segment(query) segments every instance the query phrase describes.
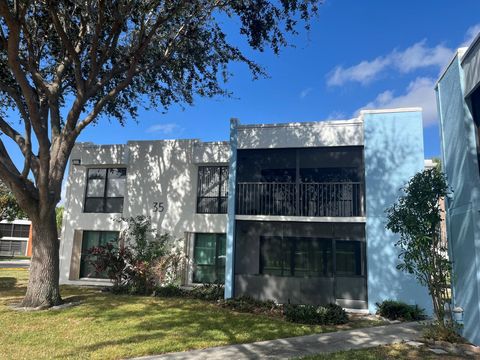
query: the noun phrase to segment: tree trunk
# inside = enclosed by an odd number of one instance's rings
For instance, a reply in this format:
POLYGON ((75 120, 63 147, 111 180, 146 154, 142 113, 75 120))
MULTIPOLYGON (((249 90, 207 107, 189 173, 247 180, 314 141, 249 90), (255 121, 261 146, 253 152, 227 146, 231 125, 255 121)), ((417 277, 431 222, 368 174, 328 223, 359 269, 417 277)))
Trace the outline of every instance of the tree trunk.
POLYGON ((36 308, 48 308, 52 306, 59 305, 62 301, 60 296, 59 281, 59 243, 56 225, 55 210, 54 207, 52 210, 32 221, 32 259, 30 268, 29 281, 26 294, 22 302, 22 306, 36 308))

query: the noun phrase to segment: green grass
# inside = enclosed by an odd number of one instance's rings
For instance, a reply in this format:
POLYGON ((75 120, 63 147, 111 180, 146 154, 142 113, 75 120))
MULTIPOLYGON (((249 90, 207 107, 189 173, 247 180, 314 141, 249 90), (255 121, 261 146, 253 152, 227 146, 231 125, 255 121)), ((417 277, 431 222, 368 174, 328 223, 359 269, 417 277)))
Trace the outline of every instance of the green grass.
POLYGON ((70 359, 113 359, 194 349, 230 344, 243 343, 376 325, 381 322, 359 320, 343 326, 313 326, 289 323, 281 319, 258 315, 236 313, 204 301, 188 299, 165 299, 152 297, 126 296, 104 293, 95 288, 84 288, 68 286, 62 287, 62 297, 67 300, 81 300, 81 305, 61 310, 53 310, 28 312, 14 311, 8 305, 20 302, 25 292, 28 279, 28 270, 0 269, 0 359, 49 359, 53 358, 70 359))
POLYGON ((409 346, 405 344, 395 344, 393 345, 389 345, 366 349, 358 350, 343 351, 335 353, 310 356, 299 359, 300 360, 383 360, 387 359, 404 360, 418 359, 433 360, 448 359, 452 360, 457 359, 466 359, 468 358, 457 355, 437 355, 429 351, 427 348, 423 347, 417 348, 409 346))
POLYGON ((30 260, 31 258, 27 256, 12 256, 14 257, 8 256, 0 256, 0 262, 3 261, 8 261, 25 260, 30 260))

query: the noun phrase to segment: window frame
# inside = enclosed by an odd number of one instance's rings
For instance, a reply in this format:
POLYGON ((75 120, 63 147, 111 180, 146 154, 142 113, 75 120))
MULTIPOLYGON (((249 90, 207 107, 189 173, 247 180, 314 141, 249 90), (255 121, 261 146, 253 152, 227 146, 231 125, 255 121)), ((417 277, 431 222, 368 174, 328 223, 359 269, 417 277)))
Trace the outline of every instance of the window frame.
MULTIPOLYGON (((219 242, 221 241, 221 237, 224 236, 225 246, 226 250, 226 233, 194 233, 193 256, 193 260, 192 283, 195 284, 225 284, 225 270, 223 273, 223 279, 219 279, 220 258, 219 250, 220 250, 219 242), (200 265, 203 267, 209 266, 214 268, 215 276, 215 282, 206 282, 196 281, 196 268, 197 266, 196 261, 195 250, 197 243, 197 239, 198 235, 215 235, 215 263, 211 265, 200 265)), ((226 253, 225 256, 226 259, 226 253)))
MULTIPOLYGON (((314 237, 310 238, 289 236, 281 237, 281 246, 283 255, 282 262, 281 275, 265 273, 265 264, 264 247, 265 239, 272 238, 277 238, 280 236, 261 236, 259 243, 259 275, 265 276, 275 276, 297 278, 334 278, 338 277, 343 278, 366 278, 366 246, 364 241, 340 238, 322 238, 314 237), (297 266, 295 257, 297 252, 297 245, 302 241, 316 241, 329 243, 330 256, 324 264, 322 274, 316 273, 310 268, 307 269, 307 274, 295 274, 295 270, 297 266), (348 243, 353 243, 358 244, 360 257, 359 262, 360 270, 360 274, 339 274, 337 270, 337 245, 339 242, 348 243)), ((322 248, 322 256, 325 256, 325 252, 329 252, 327 248, 322 248)), ((309 251, 313 251, 312 244, 308 244, 309 251)), ((321 259, 324 263, 325 258, 321 259)))
POLYGON ((108 233, 116 233, 117 239, 117 245, 120 245, 120 233, 119 231, 111 230, 83 230, 81 236, 82 237, 80 245, 79 270, 79 279, 100 279, 104 280, 107 279, 108 281, 108 276, 102 277, 95 276, 95 277, 82 276, 82 266, 84 261, 86 261, 84 257, 84 253, 83 248, 83 242, 85 241, 85 237, 87 233, 99 233, 99 238, 100 240, 102 236, 107 236, 108 233))
POLYGON ((227 214, 228 210, 228 189, 229 165, 202 165, 198 166, 197 175, 197 189, 196 214, 227 214), (216 196, 202 196, 201 191, 201 183, 202 185, 201 176, 202 176, 201 171, 207 168, 213 168, 217 170, 219 174, 218 189, 216 196), (204 207, 204 211, 203 212, 200 204, 202 199, 216 199, 216 211, 212 212, 205 211, 208 207, 204 207), (226 191, 224 196, 222 196, 222 182, 226 182, 226 191), (226 205, 224 211, 222 211, 222 202, 225 201, 226 205), (222 176, 223 171, 221 170, 225 170, 225 180, 222 176))
POLYGON ((83 206, 83 213, 104 213, 108 214, 123 213, 123 209, 126 190, 127 168, 126 166, 120 166, 114 167, 110 166, 108 167, 91 167, 87 168, 86 175, 86 179, 85 192, 83 206), (118 197, 107 196, 108 188, 108 176, 109 170, 113 169, 118 170, 125 170, 125 183, 124 196, 118 197), (103 179, 104 185, 103 193, 103 197, 93 196, 88 196, 89 184, 89 172, 92 170, 105 170, 105 178, 103 179), (123 199, 122 204, 122 211, 118 212, 111 212, 107 211, 107 199, 123 199), (87 211, 86 207, 88 199, 102 199, 102 211, 87 211))

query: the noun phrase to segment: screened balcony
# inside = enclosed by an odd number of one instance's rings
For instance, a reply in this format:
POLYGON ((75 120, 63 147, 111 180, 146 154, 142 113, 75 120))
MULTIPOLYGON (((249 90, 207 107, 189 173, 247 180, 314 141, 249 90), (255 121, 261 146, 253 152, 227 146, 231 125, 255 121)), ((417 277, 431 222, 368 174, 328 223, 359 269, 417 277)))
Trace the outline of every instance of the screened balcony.
POLYGON ((359 182, 329 183, 262 183, 246 182, 237 184, 237 215, 270 215, 324 217, 355 217, 364 216, 363 207, 363 184, 359 182))
POLYGON ((238 166, 238 179, 236 191, 236 215, 292 216, 315 217, 364 217, 363 151, 360 147, 349 148, 272 149, 262 150, 244 150, 239 153, 238 166))

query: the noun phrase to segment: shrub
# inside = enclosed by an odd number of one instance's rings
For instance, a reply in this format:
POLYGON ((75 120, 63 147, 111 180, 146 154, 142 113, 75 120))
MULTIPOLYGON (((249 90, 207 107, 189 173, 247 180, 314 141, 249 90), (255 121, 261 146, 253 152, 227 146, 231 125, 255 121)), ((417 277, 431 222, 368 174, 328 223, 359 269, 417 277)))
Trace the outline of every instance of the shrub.
POLYGON ((218 284, 212 283, 214 284, 206 284, 199 286, 194 287, 193 289, 189 291, 189 296, 190 296, 196 299, 211 301, 215 301, 224 299, 224 287, 222 284, 218 284))
POLYGON ((243 296, 241 297, 228 299, 221 302, 220 304, 222 307, 230 309, 234 311, 248 313, 263 314, 267 314, 271 315, 277 312, 279 312, 281 307, 271 300, 264 301, 255 299, 249 296, 243 296))
POLYGON ((329 304, 325 306, 301 305, 288 304, 284 306, 284 314, 287 321, 306 324, 330 325, 345 324, 348 320, 348 316, 344 309, 335 304, 329 304))
POLYGON ((94 256, 91 262, 97 273, 106 273, 114 285, 112 290, 118 293, 141 294, 151 294, 156 286, 163 285, 169 281, 173 282, 178 277, 181 261, 180 255, 173 250, 174 239, 168 234, 158 234, 156 230, 151 228, 150 217, 138 216, 126 219, 122 218, 117 221, 127 222, 127 227, 120 237, 118 246, 111 243, 89 249, 89 253, 94 256))
POLYGON ((461 327, 461 325, 455 322, 450 321, 446 321, 444 325, 440 322, 437 321, 433 323, 426 326, 423 331, 423 337, 426 339, 436 341, 443 341, 453 343, 464 343, 465 341, 458 333, 461 327))
POLYGON ((171 283, 164 286, 159 286, 155 288, 154 295, 156 296, 169 298, 172 297, 185 297, 187 292, 187 291, 181 288, 178 285, 171 283))
POLYGON ((381 303, 376 303, 377 309, 378 307, 377 313, 383 317, 392 320, 413 321, 422 320, 426 318, 424 311, 424 309, 422 309, 416 305, 410 305, 403 302, 391 300, 386 300, 381 303))

